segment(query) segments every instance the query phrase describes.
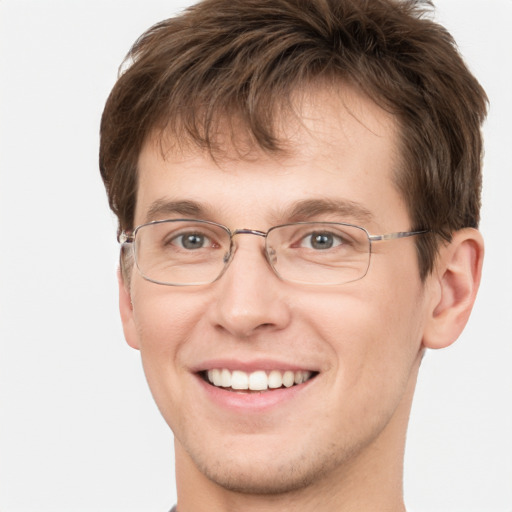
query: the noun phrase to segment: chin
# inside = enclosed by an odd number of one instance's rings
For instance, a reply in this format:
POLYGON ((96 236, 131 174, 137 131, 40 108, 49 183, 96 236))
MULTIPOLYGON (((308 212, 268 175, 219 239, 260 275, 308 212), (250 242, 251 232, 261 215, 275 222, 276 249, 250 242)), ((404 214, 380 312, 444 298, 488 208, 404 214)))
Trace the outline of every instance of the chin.
POLYGON ((207 478, 215 484, 223 488, 236 493, 255 495, 280 495, 298 491, 307 487, 319 476, 318 471, 308 471, 307 468, 294 465, 283 467, 274 467, 271 465, 255 467, 251 464, 247 463, 242 466, 238 465, 229 467, 217 465, 214 468, 204 467, 200 469, 207 478))
POLYGON ((280 495, 299 492, 312 486, 320 485, 328 477, 337 472, 336 468, 344 465, 351 456, 352 450, 345 450, 338 446, 334 450, 322 449, 318 450, 311 446, 307 449, 297 453, 297 449, 283 443, 280 449, 265 450, 260 449, 252 452, 242 451, 240 447, 232 446, 223 453, 208 453, 208 449, 189 453, 189 459, 198 471, 214 484, 224 489, 237 493, 256 495, 280 495))

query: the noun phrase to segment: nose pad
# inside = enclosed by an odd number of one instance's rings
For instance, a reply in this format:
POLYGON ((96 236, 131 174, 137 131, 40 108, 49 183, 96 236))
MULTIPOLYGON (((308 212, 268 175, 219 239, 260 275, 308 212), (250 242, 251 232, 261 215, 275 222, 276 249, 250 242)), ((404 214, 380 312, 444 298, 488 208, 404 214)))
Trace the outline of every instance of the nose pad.
POLYGON ((269 263, 273 268, 276 263, 277 263, 277 255, 276 250, 272 247, 268 247, 265 252, 266 258, 269 263))
POLYGON ((232 245, 229 250, 225 252, 222 258, 223 263, 223 267, 221 271, 217 276, 215 280, 216 281, 220 280, 224 275, 228 269, 233 259, 234 253, 236 252, 236 248, 232 245))

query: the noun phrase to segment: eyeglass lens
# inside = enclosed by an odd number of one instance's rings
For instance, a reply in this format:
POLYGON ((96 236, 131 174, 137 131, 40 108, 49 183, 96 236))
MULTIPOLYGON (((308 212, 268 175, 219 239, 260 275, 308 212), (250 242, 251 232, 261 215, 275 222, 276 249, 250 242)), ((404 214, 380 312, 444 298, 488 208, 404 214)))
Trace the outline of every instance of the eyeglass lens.
MULTIPOLYGON (((360 279, 366 274, 369 265, 370 242, 366 231, 360 227, 337 223, 323 223, 314 222, 290 224, 274 227, 267 233, 265 242, 268 261, 276 273, 284 280, 300 283, 317 284, 341 284, 360 279)), ((152 223, 141 226, 135 232, 135 259, 138 269, 145 278, 156 283, 172 285, 194 285, 212 283, 222 274, 232 255, 231 232, 223 226, 205 221, 173 220, 152 223)))

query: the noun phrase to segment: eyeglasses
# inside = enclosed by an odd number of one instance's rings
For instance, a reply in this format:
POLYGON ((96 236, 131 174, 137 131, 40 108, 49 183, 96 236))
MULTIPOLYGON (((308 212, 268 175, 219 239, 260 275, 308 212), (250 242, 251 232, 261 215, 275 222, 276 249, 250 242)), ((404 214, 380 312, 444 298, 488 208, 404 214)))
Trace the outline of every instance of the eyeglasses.
POLYGON ((173 286, 202 285, 212 283, 221 277, 229 265, 236 251, 234 236, 245 234, 260 236, 265 239, 265 256, 271 268, 282 280, 297 283, 316 285, 338 285, 358 280, 364 277, 368 271, 372 249, 372 243, 403 238, 425 233, 429 230, 388 233, 380 235, 370 235, 364 228, 350 224, 334 222, 300 222, 274 226, 266 232, 249 229, 232 230, 218 223, 203 220, 183 219, 153 221, 136 227, 131 234, 122 233, 120 239, 122 246, 131 245, 136 266, 143 278, 154 283, 173 286))

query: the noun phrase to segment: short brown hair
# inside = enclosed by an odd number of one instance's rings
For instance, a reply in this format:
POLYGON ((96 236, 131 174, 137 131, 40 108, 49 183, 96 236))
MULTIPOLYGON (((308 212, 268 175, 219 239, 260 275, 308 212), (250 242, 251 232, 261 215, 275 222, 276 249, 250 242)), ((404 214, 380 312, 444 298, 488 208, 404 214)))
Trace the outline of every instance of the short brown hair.
POLYGON ((101 123, 100 168, 112 209, 119 218, 119 230, 133 229, 137 184, 137 163, 142 146, 154 129, 161 129, 175 139, 196 145, 199 149, 214 152, 217 131, 233 118, 242 126, 253 143, 266 151, 279 151, 281 146, 275 130, 276 118, 297 89, 323 79, 355 85, 384 109, 396 116, 401 132, 401 168, 394 179, 406 202, 414 229, 429 229, 433 233, 417 238, 420 273, 423 278, 432 270, 440 237, 449 240, 453 232, 464 227, 477 227, 479 222, 481 183, 482 138, 480 128, 486 114, 487 99, 484 91, 464 63, 450 34, 428 16, 432 2, 418 0, 205 0, 177 16, 153 26, 137 40, 127 56, 128 67, 120 76, 107 101, 101 123))

